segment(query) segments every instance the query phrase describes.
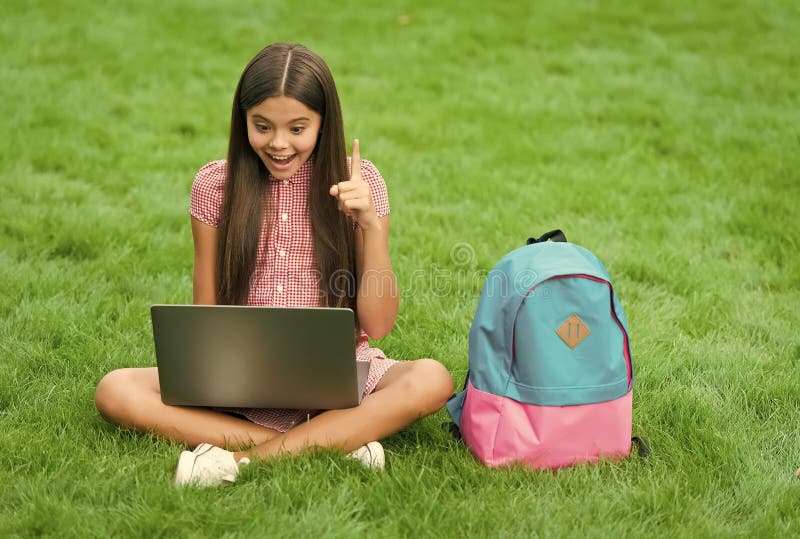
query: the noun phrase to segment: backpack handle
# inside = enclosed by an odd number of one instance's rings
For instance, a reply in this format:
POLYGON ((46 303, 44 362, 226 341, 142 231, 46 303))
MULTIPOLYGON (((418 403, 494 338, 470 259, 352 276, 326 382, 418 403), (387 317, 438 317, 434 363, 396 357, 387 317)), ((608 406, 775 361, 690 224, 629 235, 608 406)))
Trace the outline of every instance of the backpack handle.
POLYGON ((547 232, 538 238, 532 237, 527 239, 526 245, 545 242, 549 240, 556 242, 566 242, 568 241, 564 233, 559 229, 555 229, 547 232))

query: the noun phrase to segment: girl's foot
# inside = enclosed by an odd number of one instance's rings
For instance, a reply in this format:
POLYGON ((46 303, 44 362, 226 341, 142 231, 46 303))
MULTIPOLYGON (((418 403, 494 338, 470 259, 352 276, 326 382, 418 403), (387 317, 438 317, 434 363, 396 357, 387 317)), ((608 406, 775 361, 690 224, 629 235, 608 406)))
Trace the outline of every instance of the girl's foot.
POLYGON ((174 479, 175 485, 180 486, 191 484, 198 486, 212 486, 227 483, 233 483, 239 471, 239 466, 248 464, 250 459, 242 458, 237 465, 233 453, 207 443, 199 444, 193 451, 183 451, 180 456, 174 479))
MULTIPOLYGON (((234 458, 233 453, 207 443, 199 444, 193 451, 182 451, 175 473, 174 481, 177 486, 182 486, 190 484, 198 486, 213 486, 225 483, 234 483, 240 466, 250 463, 249 459, 243 458, 237 463, 234 458)), ((385 455, 381 443, 373 441, 348 454, 349 457, 359 460, 366 467, 376 469, 383 469, 385 465, 385 455)))
POLYGON ((374 441, 363 446, 348 454, 349 457, 354 458, 362 462, 366 467, 383 470, 385 464, 385 455, 381 443, 374 441))

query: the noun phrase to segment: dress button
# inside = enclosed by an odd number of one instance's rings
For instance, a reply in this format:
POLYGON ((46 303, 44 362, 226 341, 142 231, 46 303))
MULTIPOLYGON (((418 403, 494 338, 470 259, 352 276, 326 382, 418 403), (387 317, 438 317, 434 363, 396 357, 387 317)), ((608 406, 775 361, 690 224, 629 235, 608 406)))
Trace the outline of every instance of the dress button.
POLYGON ((286 185, 290 184, 289 183, 289 180, 287 179, 288 180, 283 180, 283 184, 286 185))
POLYGON ((276 288, 279 293, 283 291, 283 286, 278 284, 276 288))
POLYGON ((280 250, 279 253, 281 257, 285 257, 286 255, 286 254, 285 250, 280 250))
POLYGON ((288 214, 286 213, 284 213, 281 215, 281 219, 284 221, 286 221, 288 218, 288 214))

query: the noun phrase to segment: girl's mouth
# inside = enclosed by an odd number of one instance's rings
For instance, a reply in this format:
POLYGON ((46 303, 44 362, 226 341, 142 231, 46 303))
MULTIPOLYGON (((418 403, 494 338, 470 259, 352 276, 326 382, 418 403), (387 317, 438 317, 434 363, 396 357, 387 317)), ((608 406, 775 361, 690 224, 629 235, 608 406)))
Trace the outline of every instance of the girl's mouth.
POLYGON ((297 154, 293 154, 286 156, 278 156, 267 154, 267 156, 274 167, 279 170, 283 170, 288 169, 293 161, 297 154))

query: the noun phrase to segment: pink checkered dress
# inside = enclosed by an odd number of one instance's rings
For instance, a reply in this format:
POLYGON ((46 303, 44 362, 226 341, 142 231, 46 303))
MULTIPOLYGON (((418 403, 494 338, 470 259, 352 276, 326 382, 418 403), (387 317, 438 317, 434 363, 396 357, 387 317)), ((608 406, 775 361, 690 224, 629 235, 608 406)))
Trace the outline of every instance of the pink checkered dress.
MULTIPOLYGON (((256 264, 247 301, 248 305, 296 307, 318 307, 321 299, 317 281, 318 274, 313 259, 313 241, 311 225, 306 212, 307 198, 314 158, 308 160, 289 180, 278 180, 270 175, 261 235, 259 240, 256 264)), ((224 159, 207 164, 199 170, 192 185, 190 212, 193 217, 213 227, 218 227, 227 169, 224 159)), ((260 425, 284 432, 315 415, 318 411, 279 409, 237 409, 224 409, 239 414, 260 425)), ((369 376, 364 389, 364 395, 371 393, 385 373, 396 361, 386 357, 380 349, 370 347, 366 333, 362 331, 356 350, 357 361, 370 362, 369 376)), ((367 160, 362 160, 362 177, 368 182, 378 217, 389 215, 389 204, 385 182, 375 166, 367 160)))

